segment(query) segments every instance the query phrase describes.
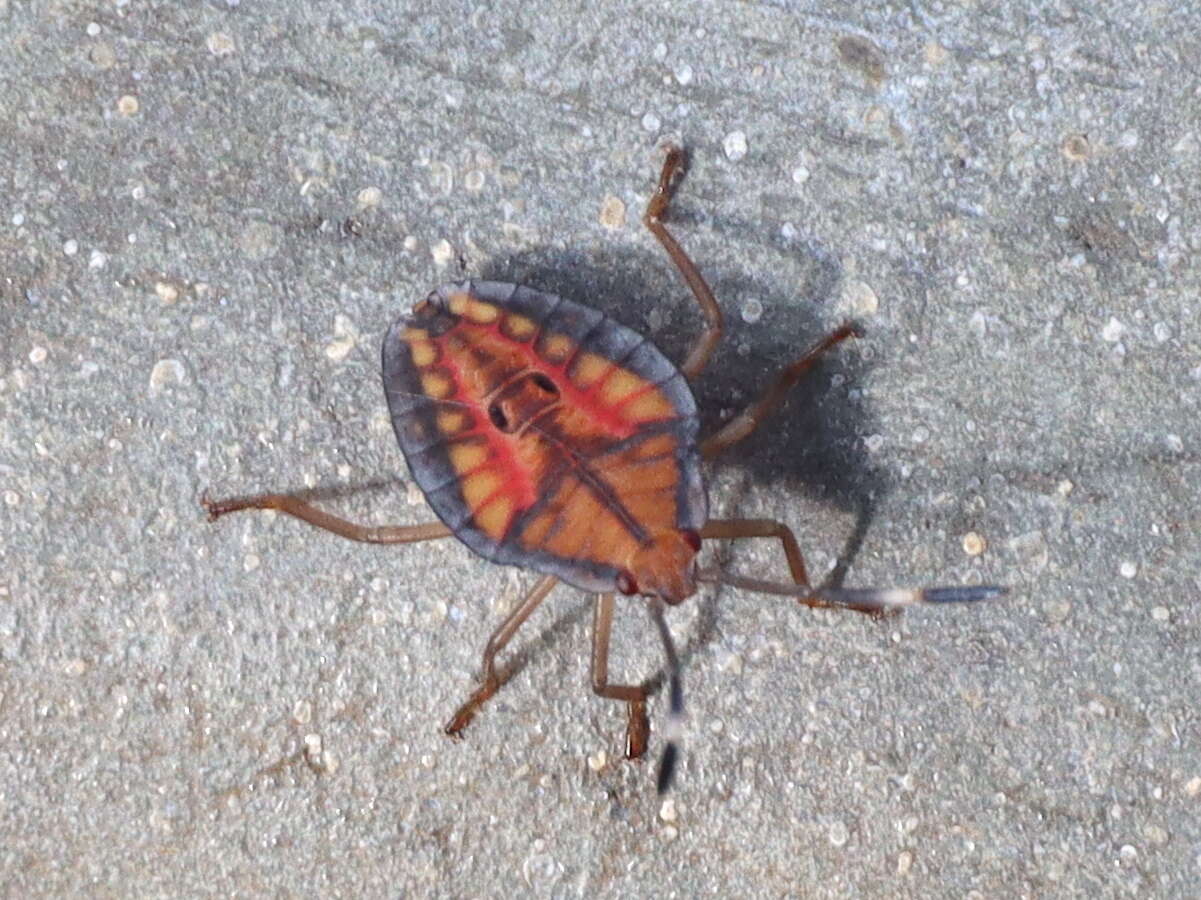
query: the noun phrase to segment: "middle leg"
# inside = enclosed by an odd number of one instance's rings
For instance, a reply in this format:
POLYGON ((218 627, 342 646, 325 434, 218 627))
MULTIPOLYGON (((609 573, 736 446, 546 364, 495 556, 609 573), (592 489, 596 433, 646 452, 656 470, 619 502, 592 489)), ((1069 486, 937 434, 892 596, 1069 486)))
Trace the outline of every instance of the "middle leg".
POLYGON ((614 594, 598 594, 595 599, 591 672, 592 689, 598 696, 626 701, 628 715, 626 756, 630 759, 636 759, 644 755, 649 735, 649 722, 646 710, 647 689, 640 685, 611 685, 608 680, 608 663, 614 607, 614 594))

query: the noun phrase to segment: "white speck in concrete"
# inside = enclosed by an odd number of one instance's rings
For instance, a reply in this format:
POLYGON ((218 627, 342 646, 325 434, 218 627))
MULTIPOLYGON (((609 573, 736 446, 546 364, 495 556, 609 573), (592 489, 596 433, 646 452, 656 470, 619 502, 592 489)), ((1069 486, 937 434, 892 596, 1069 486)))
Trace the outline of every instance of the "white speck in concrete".
POLYGON ((867 450, 872 453, 876 453, 882 449, 885 443, 885 439, 883 435, 879 434, 872 434, 864 439, 864 444, 867 450))
POLYGON ((88 264, 89 269, 96 270, 102 269, 106 266, 108 259, 107 255, 99 250, 93 250, 90 255, 88 264))
POLYGON ((73 256, 78 252, 79 246, 77 241, 73 239, 69 239, 63 243, 62 248, 63 253, 68 256, 73 256))
POLYGON ((152 396, 157 394, 175 385, 181 385, 186 383, 188 379, 187 371, 183 363, 179 359, 165 358, 155 363, 152 369, 149 380, 149 389, 152 396))
POLYGON ((373 186, 368 186, 359 191, 356 200, 357 208, 361 211, 371 209, 377 207, 380 203, 382 199, 382 192, 380 188, 373 186))
POLYGON ((901 852, 897 858, 896 871, 899 876, 906 876, 911 870, 914 858, 912 852, 907 850, 901 852))
POLYGON ((336 314, 334 327, 335 339, 325 347, 325 354, 332 362, 339 362, 345 359, 357 343, 359 334, 352 321, 344 315, 336 314))
POLYGON ((1152 609, 1151 614, 1152 619, 1158 622, 1164 622, 1168 621, 1170 617, 1170 613, 1169 609, 1163 606, 1157 606, 1152 609))
POLYGON ((169 305, 174 303, 178 300, 179 292, 175 286, 167 282, 160 281, 155 283, 155 292, 161 302, 169 305))
POLYGON ((682 64, 676 67, 673 74, 678 84, 682 86, 690 84, 693 79, 693 69, 687 64, 682 64))
POLYGON ((661 42, 654 47, 653 56, 655 60, 661 62, 666 59, 668 49, 665 43, 661 42))
POLYGON ((1026 572, 1039 572, 1049 564, 1050 550, 1042 530, 1033 530, 1011 538, 1008 542, 1008 547, 1018 560, 1019 564, 1026 572))
POLYGON ((1136 577, 1138 570, 1137 566, 1133 561, 1122 561, 1119 567, 1119 572, 1123 578, 1131 579, 1136 577))
POLYGON ((244 571, 249 572, 257 570, 260 566, 261 562, 261 558, 256 554, 252 553, 245 554, 243 561, 243 565, 244 571))
POLYGON ((30 350, 28 357, 31 363, 38 365, 42 364, 47 359, 48 353, 47 349, 42 346, 35 346, 30 350))
POLYGON ((841 293, 842 306, 851 314, 858 316, 868 316, 873 315, 878 311, 879 305, 878 297, 872 288, 864 282, 857 280, 850 280, 844 284, 841 293))
POLYGON ((1120 340, 1125 329, 1122 323, 1116 318, 1111 316, 1106 325, 1102 327, 1101 335, 1104 341, 1114 343, 1120 340))
POLYGON ((120 114, 127 117, 131 117, 135 115, 139 112, 140 106, 138 98, 132 95, 123 95, 117 102, 117 109, 120 114))
POLYGON ((762 317, 764 310, 762 302, 757 297, 747 297, 742 304, 740 312, 742 320, 749 324, 753 324, 759 321, 762 317))
POLYGON ((475 192, 481 191, 485 183, 485 173, 479 169, 474 169, 467 172, 464 178, 464 185, 467 190, 475 192))
POLYGON ((448 240, 442 239, 433 245, 430 249, 433 260, 436 266, 443 268, 448 267, 454 256, 454 249, 448 240))
POLYGON ((600 211, 599 220, 604 227, 611 229, 616 229, 624 226, 626 219, 626 204, 616 196, 608 195, 603 199, 600 211))
POLYGON ((86 28, 86 32, 88 36, 95 37, 101 33, 101 27, 98 23, 93 21, 88 24, 86 28))
POLYGON ((661 125, 661 121, 658 116, 651 112, 648 112, 641 117, 641 125, 647 132, 657 133, 661 125))
POLYGON ((963 536, 962 543, 963 549, 966 554, 970 556, 978 556, 983 553, 986 545, 984 538, 975 532, 968 532, 963 536))
POLYGON ((224 32, 214 32, 207 37, 206 44, 209 52, 215 56, 224 56, 233 54, 236 48, 233 38, 228 34, 224 32))
POLYGON ((1164 438, 1165 445, 1169 451, 1175 454, 1180 454, 1184 452, 1184 442, 1180 435, 1173 433, 1168 433, 1164 438))
POLYGON ((810 171, 805 165, 799 165, 792 170, 791 177, 795 184, 801 185, 807 182, 811 175, 810 171))
POLYGON ((828 838, 831 844, 836 847, 841 847, 845 846, 849 839, 849 831, 845 823, 841 821, 836 821, 828 828, 828 838))
POLYGON ((747 135, 743 131, 736 130, 727 134, 723 140, 723 150, 728 159, 735 162, 744 158, 748 151, 747 135))
POLYGON ((116 63, 116 56, 114 50, 109 44, 102 42, 98 42, 93 46, 89 52, 89 58, 96 67, 102 69, 111 69, 116 63))

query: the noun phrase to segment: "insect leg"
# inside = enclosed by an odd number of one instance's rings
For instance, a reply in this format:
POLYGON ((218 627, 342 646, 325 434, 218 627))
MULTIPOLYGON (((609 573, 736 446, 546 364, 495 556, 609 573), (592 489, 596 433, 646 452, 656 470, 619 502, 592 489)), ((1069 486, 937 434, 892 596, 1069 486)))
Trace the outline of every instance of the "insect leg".
POLYGON ((479 711, 483 704, 496 693, 511 673, 507 672, 497 675, 494 658, 508 643, 528 618, 542 602, 559 580, 555 576, 547 575, 540 579, 525 597, 492 634, 485 647, 482 660, 483 682, 457 711, 444 728, 446 734, 458 737, 479 711))
POLYGON ((649 722, 646 710, 647 689, 639 685, 616 685, 608 683, 608 666, 610 639, 614 608, 614 594, 599 594, 595 596, 591 673, 592 690, 600 697, 626 701, 628 705, 627 743, 626 756, 630 759, 640 758, 646 750, 649 733, 649 722))
POLYGON ((711 459, 729 447, 745 438, 782 404, 788 392, 827 350, 849 337, 862 335, 861 329, 855 323, 846 323, 821 339, 800 358, 788 366, 778 375, 775 383, 765 391, 761 397, 724 425, 718 431, 701 442, 701 452, 704 459, 711 459))
POLYGON ((777 538, 781 541, 793 581, 799 585, 809 585, 809 580, 799 545, 791 529, 782 523, 773 520, 759 519, 709 519, 700 531, 701 537, 707 539, 734 539, 760 537, 777 538))
POLYGON ((273 509, 302 520, 316 527, 354 541, 385 544, 416 542, 447 537, 453 532, 440 521, 408 526, 370 526, 353 523, 324 511, 295 496, 279 494, 265 494, 256 496, 213 501, 202 495, 201 503, 207 511, 210 521, 232 512, 249 509, 273 509))
POLYGON ((656 190, 651 197, 642 221, 663 247, 687 283, 698 303, 705 319, 705 330, 695 343, 681 369, 686 377, 693 378, 704 369, 722 335, 723 327, 723 316, 711 289, 691 259, 662 223, 662 218, 667 214, 674 187, 673 180, 683 176, 687 160, 685 152, 679 147, 669 145, 656 190))

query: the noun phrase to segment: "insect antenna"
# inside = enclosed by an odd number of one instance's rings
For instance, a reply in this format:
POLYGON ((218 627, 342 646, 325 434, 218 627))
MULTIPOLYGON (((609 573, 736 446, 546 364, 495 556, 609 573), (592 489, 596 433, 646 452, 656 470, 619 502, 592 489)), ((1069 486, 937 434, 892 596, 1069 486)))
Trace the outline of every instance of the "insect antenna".
POLYGON ((664 614, 663 601, 657 597, 652 597, 647 605, 660 636, 667 660, 669 687, 669 712, 664 733, 666 744, 661 759, 657 779, 657 792, 662 795, 670 788, 678 758, 678 749, 684 732, 684 704, 679 659, 664 614))
POLYGON ((697 572, 697 580, 705 583, 720 584, 760 593, 818 601, 818 605, 848 609, 868 613, 886 612, 913 605, 976 602, 1007 594, 1008 587, 991 585, 918 588, 815 588, 806 585, 782 584, 728 573, 717 569, 705 568, 697 572))

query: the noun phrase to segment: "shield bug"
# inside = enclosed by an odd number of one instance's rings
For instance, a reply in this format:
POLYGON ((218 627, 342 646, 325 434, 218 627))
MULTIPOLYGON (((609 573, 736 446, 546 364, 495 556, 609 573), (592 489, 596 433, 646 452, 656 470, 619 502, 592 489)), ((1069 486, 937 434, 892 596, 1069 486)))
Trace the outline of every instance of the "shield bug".
POLYGON ((483 652, 481 683, 444 727, 458 737, 502 683, 495 658, 560 580, 595 594, 590 683, 595 694, 627 704, 627 757, 642 756, 649 736, 645 685, 611 683, 607 671, 616 594, 643 596, 666 651, 670 711, 658 781, 660 792, 670 784, 682 724, 683 704, 678 661, 663 609, 686 600, 702 581, 791 597, 806 606, 843 608, 877 615, 913 604, 975 601, 1003 593, 1004 588, 983 586, 915 589, 852 589, 811 586, 797 541, 787 525, 766 519, 710 519, 702 465, 752 433, 823 353, 861 331, 852 322, 837 327, 781 372, 761 397, 708 437, 700 438, 697 408, 689 382, 704 370, 723 332, 722 312, 702 275, 663 223, 685 163, 683 150, 670 147, 643 220, 685 279, 702 311, 706 327, 679 368, 646 338, 586 306, 521 285, 470 281, 440 286, 394 324, 385 337, 382 356, 384 388, 395 431, 412 476, 440 521, 416 526, 364 526, 333 516, 297 496, 274 494, 203 502, 211 519, 242 509, 275 509, 352 540, 390 545, 454 536, 490 562, 535 570, 542 577, 493 633, 483 652), (793 583, 777 584, 696 566, 703 539, 775 538, 781 545, 793 583))

